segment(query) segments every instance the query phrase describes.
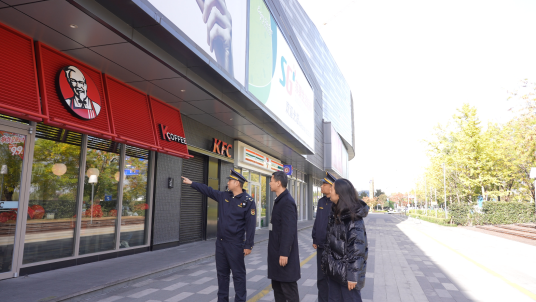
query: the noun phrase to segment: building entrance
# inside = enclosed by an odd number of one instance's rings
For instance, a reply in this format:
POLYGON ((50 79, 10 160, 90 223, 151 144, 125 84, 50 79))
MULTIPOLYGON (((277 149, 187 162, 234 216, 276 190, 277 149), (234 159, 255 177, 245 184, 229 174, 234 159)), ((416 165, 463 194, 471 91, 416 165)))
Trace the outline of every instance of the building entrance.
MULTIPOLYGON (((29 150, 29 139, 28 130, 24 130, 2 126, 0 129, 0 279, 10 278, 15 276, 15 274, 18 270, 18 264, 21 256, 21 229, 23 216, 18 213, 26 213, 26 211, 21 211, 27 203, 28 196, 25 189, 28 183, 27 174, 28 161, 31 156, 25 156, 29 150)), ((27 210, 32 216, 45 214, 42 209, 36 208, 27 210)))

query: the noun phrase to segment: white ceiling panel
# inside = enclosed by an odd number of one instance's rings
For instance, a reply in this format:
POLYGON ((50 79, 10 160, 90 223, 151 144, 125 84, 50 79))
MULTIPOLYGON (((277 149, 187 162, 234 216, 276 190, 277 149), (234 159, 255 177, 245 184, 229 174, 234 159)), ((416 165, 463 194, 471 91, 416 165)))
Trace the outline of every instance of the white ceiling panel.
POLYGON ((204 112, 193 106, 185 102, 179 102, 178 103, 174 103, 170 104, 172 105, 180 110, 181 114, 183 114, 190 117, 192 116, 204 114, 204 112))
POLYGON ((91 49, 114 62, 130 70, 136 74, 147 80, 177 77, 177 74, 165 66, 130 43, 124 43, 120 44, 117 44, 93 47, 91 49))
POLYGON ((225 112, 221 113, 218 113, 212 114, 213 117, 218 119, 226 124, 230 126, 245 125, 251 124, 251 122, 250 122, 235 112, 225 112))
POLYGON ((126 42, 120 37, 87 15, 75 7, 64 0, 50 0, 48 1, 36 2, 15 7, 26 14, 44 24, 87 47, 101 45, 126 42), (78 28, 71 28, 71 25, 76 25, 78 28))
POLYGON ((160 79, 150 81, 157 85, 169 91, 187 101, 204 100, 213 98, 208 94, 187 80, 183 78, 178 77, 177 73, 174 78, 170 78, 166 79, 162 77, 160 79))
POLYGON ((0 9, 0 22, 1 22, 27 35, 31 36, 34 40, 42 42, 57 49, 72 49, 84 47, 84 46, 46 26, 13 8, 0 9))
POLYGON ((213 99, 208 99, 210 100, 206 100, 189 102, 191 104, 207 113, 211 113, 211 114, 215 113, 232 112, 232 109, 226 106, 225 105, 218 101, 213 99))
POLYGON ((4 2, 8 4, 9 5, 18 5, 32 2, 36 2, 36 0, 3 0, 0 2, 4 2))
POLYGON ((253 125, 238 125, 233 127, 235 128, 241 132, 249 136, 254 135, 266 134, 265 133, 265 132, 259 128, 253 125))
POLYGON ((182 100, 148 81, 141 81, 137 82, 132 82, 126 83, 142 91, 147 94, 167 103, 175 103, 182 102, 182 100))
POLYGON ((143 79, 128 70, 105 58, 91 50, 87 48, 80 49, 70 50, 63 52, 74 57, 98 69, 102 72, 120 80, 124 82, 143 81, 143 79))

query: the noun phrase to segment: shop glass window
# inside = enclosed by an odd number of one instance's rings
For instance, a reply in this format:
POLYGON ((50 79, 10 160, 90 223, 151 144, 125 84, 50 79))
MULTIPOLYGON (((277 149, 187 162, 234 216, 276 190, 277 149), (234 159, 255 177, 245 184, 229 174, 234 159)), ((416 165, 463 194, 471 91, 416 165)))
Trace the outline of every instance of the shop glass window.
POLYGON ((24 149, 27 136, 0 130, 0 226, 0 273, 11 271, 15 238, 17 216, 19 212, 20 190, 24 153, 24 149))
POLYGON ((119 163, 120 165, 120 144, 114 142, 92 137, 88 137, 88 143, 85 168, 84 189, 81 221, 79 255, 85 254, 106 251, 115 249, 116 230, 116 226, 118 211, 118 186, 120 178, 119 163))
POLYGON ((297 204, 297 219, 300 220, 301 220, 301 203, 302 205, 301 198, 301 183, 300 183, 296 181, 295 184, 295 193, 294 197, 297 204))
POLYGON ((66 257, 73 256, 75 235, 77 200, 81 144, 81 135, 74 132, 38 125, 37 129, 34 152, 30 190, 28 215, 27 219, 23 259, 24 264, 66 257))
POLYGON ((124 169, 125 177, 123 183, 123 197, 121 213, 120 244, 120 248, 127 248, 146 244, 145 240, 146 236, 149 209, 147 193, 149 165, 149 151, 128 146, 126 146, 125 168, 124 169))
POLYGON ((251 173, 251 179, 250 181, 254 183, 259 183, 260 181, 260 175, 257 173, 251 173))
POLYGON ((249 182, 249 177, 250 173, 249 170, 243 169, 241 174, 243 175, 245 179, 249 182))
POLYGON ((269 222, 268 222, 266 214, 267 213, 268 205, 268 201, 267 194, 268 186, 267 188, 268 181, 267 176, 262 175, 261 178, 261 213, 256 214, 261 216, 261 227, 267 227, 269 222))

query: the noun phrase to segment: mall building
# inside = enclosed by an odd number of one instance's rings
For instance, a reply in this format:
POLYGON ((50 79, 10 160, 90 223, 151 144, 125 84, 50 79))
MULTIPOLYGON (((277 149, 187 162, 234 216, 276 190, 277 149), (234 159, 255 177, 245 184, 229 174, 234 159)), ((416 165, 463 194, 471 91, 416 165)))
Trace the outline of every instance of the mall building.
POLYGON ((257 228, 267 227, 275 195, 268 190, 272 172, 285 171, 290 177, 288 189, 296 200, 299 220, 314 220, 321 179, 327 170, 339 177, 348 177, 348 160, 354 158, 353 103, 350 89, 315 26, 296 0, 223 0, 218 2, 153 0, 0 0, 0 279, 9 278, 171 247, 216 237, 217 203, 181 183, 181 175, 224 191, 230 169, 238 170, 248 179, 247 190, 257 203, 257 228))

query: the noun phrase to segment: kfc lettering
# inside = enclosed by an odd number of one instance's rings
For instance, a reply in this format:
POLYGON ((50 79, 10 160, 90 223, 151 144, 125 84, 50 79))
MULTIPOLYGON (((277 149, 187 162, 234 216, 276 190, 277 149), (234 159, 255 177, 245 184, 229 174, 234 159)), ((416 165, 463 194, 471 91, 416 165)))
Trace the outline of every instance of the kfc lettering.
POLYGON ((215 138, 213 140, 213 150, 212 152, 229 157, 229 158, 233 157, 229 154, 229 150, 233 148, 234 147, 230 144, 224 142, 215 138), (220 150, 220 146, 221 144, 221 148, 220 150), (225 151, 225 155, 224 153, 225 151))
POLYGON ((183 137, 173 134, 168 131, 168 126, 161 124, 159 124, 161 132, 162 138, 163 139, 168 141, 172 141, 186 145, 186 139, 183 137))

